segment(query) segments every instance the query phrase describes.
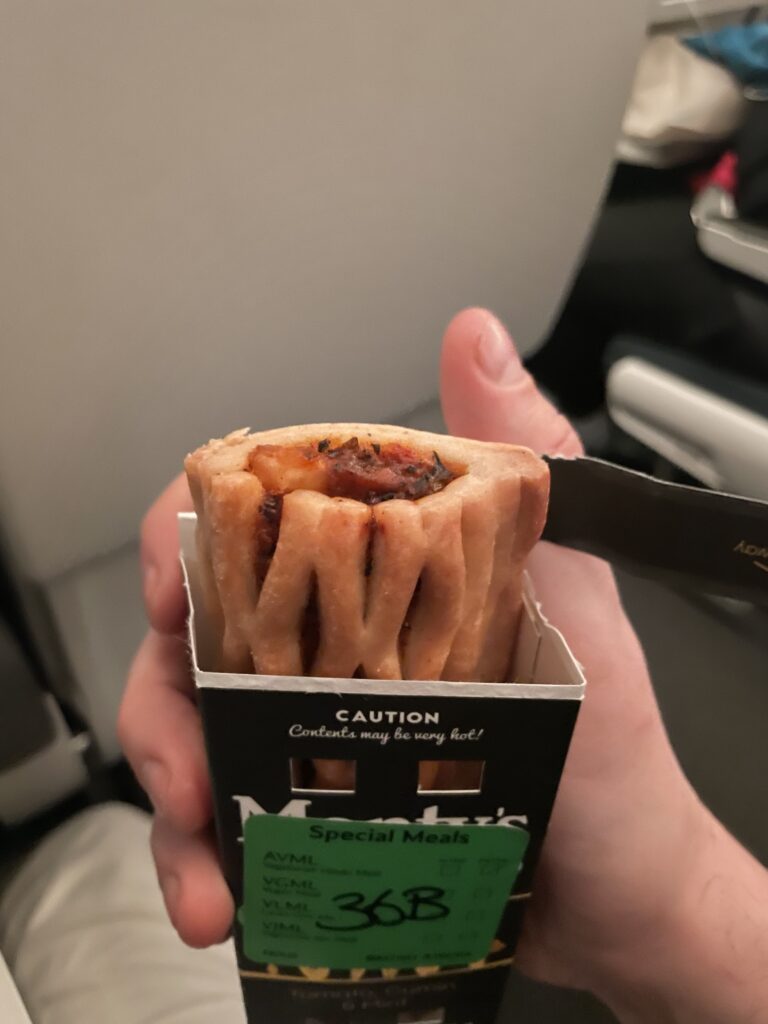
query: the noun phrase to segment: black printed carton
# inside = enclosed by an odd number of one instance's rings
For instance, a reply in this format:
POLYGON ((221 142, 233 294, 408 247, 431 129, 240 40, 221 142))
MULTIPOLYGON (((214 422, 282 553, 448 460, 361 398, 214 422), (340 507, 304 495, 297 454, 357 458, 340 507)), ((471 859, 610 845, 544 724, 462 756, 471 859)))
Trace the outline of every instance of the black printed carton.
POLYGON ((229 675, 207 671, 212 643, 198 584, 194 515, 180 516, 182 552, 190 599, 190 643, 214 790, 216 823, 224 871, 238 908, 235 938, 248 1020, 276 1024, 407 1024, 492 1024, 498 1009, 585 686, 584 678, 563 637, 547 622, 528 585, 512 677, 515 684, 405 682, 229 675), (421 762, 466 762, 461 790, 430 790, 419 787, 421 762), (350 788, 345 792, 315 790, 307 766, 319 761, 351 761, 350 788))

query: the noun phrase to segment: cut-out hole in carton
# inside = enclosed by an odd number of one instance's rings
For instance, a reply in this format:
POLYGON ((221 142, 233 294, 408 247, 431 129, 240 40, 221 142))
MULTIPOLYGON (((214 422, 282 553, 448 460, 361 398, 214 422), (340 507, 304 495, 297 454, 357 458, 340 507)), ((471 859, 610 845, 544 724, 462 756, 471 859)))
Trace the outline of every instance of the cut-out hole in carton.
POLYGON ((293 792, 318 792, 338 794, 354 794, 356 789, 357 762, 353 760, 342 760, 290 758, 290 779, 293 792))
POLYGON ((485 761, 422 761, 419 765, 419 793, 454 794, 477 794, 481 792, 485 771, 485 761))

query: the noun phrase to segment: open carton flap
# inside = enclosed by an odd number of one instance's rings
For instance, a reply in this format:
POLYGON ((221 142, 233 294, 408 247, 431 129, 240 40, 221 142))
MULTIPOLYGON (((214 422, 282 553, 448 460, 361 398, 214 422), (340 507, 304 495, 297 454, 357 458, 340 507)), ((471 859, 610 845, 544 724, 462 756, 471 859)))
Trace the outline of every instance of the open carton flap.
POLYGON ((204 667, 211 664, 214 639, 205 615, 202 591, 199 584, 197 550, 195 540, 196 514, 183 513, 178 516, 181 547, 181 558, 185 584, 190 600, 190 642, 197 687, 204 688, 336 693, 414 697, 436 696, 523 699, 579 700, 583 698, 586 684, 581 668, 572 655, 562 634, 549 623, 536 599, 530 579, 526 575, 523 614, 512 670, 513 683, 467 683, 436 681, 391 681, 348 679, 324 679, 292 676, 278 677, 211 672, 204 667))

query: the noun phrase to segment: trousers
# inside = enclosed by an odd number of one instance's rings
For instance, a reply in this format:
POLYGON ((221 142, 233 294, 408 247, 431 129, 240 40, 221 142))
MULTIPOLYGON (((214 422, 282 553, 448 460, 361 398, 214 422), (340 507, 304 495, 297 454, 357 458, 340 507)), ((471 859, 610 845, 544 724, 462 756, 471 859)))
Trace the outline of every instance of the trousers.
POLYGON ((46 837, 15 875, 0 901, 0 946, 33 1024, 212 1024, 245 1024, 233 943, 206 950, 192 950, 182 943, 168 920, 155 875, 149 845, 151 817, 128 805, 106 804, 85 811, 46 837))

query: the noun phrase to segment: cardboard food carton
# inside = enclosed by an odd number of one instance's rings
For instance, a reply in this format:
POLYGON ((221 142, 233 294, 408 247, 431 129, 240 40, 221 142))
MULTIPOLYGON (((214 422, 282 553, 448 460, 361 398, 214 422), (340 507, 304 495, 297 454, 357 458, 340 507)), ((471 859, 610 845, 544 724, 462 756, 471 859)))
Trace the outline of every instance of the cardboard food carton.
POLYGON ((528 583, 510 683, 399 682, 224 674, 207 671, 214 645, 199 586, 194 514, 180 516, 182 555, 190 602, 190 644, 214 790, 216 824, 224 871, 238 909, 234 932, 248 1021, 315 1024, 424 1021, 434 1024, 490 1024, 496 1017, 586 682, 562 635, 548 623, 528 583), (419 766, 424 761, 466 762, 461 791, 420 789, 419 766), (314 790, 308 764, 325 760, 352 762, 349 791, 314 790))

